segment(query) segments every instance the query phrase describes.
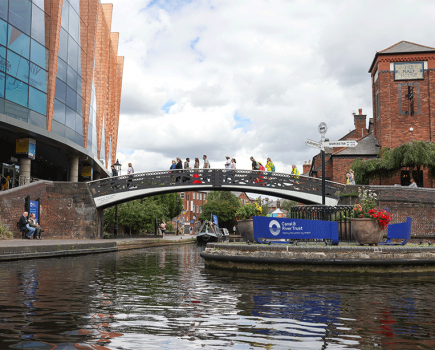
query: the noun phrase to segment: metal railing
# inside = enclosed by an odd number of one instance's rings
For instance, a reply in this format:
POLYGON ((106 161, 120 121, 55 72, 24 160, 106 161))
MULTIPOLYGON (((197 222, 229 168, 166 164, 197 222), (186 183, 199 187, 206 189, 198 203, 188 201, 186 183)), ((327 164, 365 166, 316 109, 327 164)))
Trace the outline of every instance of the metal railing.
MULTIPOLYGON (((191 169, 187 170, 178 170, 137 173, 130 175, 125 175, 88 182, 88 186, 95 201, 99 197, 119 194, 125 192, 129 192, 133 198, 135 190, 145 190, 156 189, 167 190, 169 188, 176 191, 177 187, 182 187, 184 191, 186 187, 210 189, 216 189, 225 188, 237 190, 250 190, 254 192, 256 188, 261 193, 268 193, 273 194, 278 193, 281 197, 287 192, 308 194, 316 196, 322 196, 322 188, 321 179, 314 178, 305 176, 263 171, 219 169, 191 169)), ((337 183, 327 181, 325 195, 328 198, 336 199, 335 193, 343 190, 344 185, 337 183)))
POLYGON ((351 221, 350 219, 353 214, 353 206, 349 205, 326 206, 320 205, 303 205, 290 207, 289 218, 301 219, 314 220, 337 221, 338 222, 339 236, 339 241, 355 241, 351 231, 351 221))

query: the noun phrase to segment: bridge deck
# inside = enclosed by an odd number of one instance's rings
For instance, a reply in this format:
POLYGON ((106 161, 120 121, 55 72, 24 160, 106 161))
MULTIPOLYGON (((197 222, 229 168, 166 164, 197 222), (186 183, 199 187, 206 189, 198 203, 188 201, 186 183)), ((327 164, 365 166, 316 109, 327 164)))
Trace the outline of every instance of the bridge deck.
MULTIPOLYGON (((135 199, 170 192, 223 190, 232 191, 244 191, 265 194, 294 200, 304 203, 322 204, 322 188, 321 179, 303 176, 272 172, 244 170, 222 169, 192 169, 188 170, 162 171, 137 173, 130 175, 125 175, 89 182, 88 187, 97 207, 108 207, 135 199)), ((338 201, 336 194, 344 189, 344 185, 326 180, 325 193, 326 205, 335 205, 338 201)))

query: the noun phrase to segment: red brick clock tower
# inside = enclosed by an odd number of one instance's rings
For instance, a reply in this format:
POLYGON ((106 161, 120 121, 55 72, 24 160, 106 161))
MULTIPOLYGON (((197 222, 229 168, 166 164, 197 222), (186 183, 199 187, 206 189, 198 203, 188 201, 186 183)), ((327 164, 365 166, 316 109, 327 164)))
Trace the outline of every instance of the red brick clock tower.
POLYGON ((374 134, 381 147, 394 148, 402 144, 413 140, 430 141, 435 142, 435 48, 420 45, 405 41, 402 41, 376 54, 369 70, 372 82, 374 134))

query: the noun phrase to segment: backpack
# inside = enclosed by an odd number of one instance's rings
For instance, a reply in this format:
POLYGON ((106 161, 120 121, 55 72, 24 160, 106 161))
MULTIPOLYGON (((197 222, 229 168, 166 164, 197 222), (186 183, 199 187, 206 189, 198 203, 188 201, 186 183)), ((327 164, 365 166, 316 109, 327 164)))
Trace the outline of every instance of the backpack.
POLYGON ((271 170, 273 172, 275 172, 275 167, 273 164, 271 170))

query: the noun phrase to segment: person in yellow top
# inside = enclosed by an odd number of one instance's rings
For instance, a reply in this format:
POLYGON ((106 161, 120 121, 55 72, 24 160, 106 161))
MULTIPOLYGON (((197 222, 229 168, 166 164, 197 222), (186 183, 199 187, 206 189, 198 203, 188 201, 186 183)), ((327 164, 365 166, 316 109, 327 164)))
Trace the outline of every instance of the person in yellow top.
POLYGON ((295 176, 300 174, 296 166, 297 165, 292 165, 292 169, 291 174, 294 175, 295 182, 299 182, 297 181, 299 178, 299 176, 295 176))
POLYGON ((266 168, 268 170, 266 171, 273 172, 275 171, 275 167, 273 163, 270 158, 267 158, 266 168))
POLYGON ((2 187, 3 192, 4 190, 8 190, 9 189, 10 177, 8 174, 5 179, 5 181, 2 187))

